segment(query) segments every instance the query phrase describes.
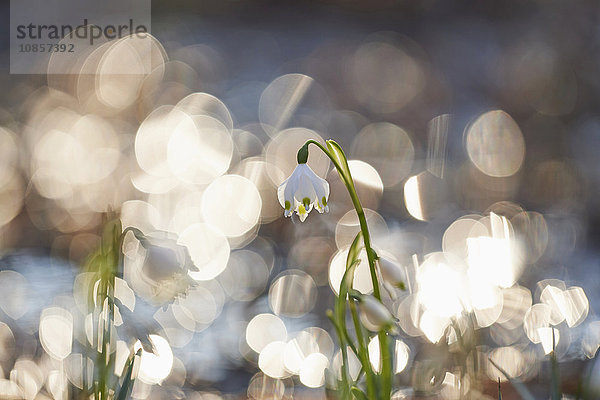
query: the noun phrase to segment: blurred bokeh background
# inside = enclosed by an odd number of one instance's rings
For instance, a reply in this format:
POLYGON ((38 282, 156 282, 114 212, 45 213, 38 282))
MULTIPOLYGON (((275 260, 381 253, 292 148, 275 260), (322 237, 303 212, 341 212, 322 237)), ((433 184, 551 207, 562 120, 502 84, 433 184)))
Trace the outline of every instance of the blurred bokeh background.
MULTIPOLYGON (((275 190, 295 167, 297 149, 308 139, 336 139, 346 151, 374 237, 375 248, 402 263, 408 277, 407 291, 388 290, 386 303, 400 321, 395 354, 397 399, 409 397, 413 387, 446 398, 497 398, 495 379, 504 378, 488 361, 488 357, 527 383, 537 396, 547 396, 548 358, 554 332, 565 392, 576 394, 579 377, 587 377, 599 391, 600 367, 593 368, 600 341, 599 207, 600 183, 600 7, 597 2, 529 1, 324 1, 320 2, 188 1, 153 1, 151 51, 134 43, 108 43, 102 50, 72 66, 72 75, 8 75, 8 34, 0 39, 0 295, 0 398, 66 399, 80 382, 85 363, 76 349, 87 341, 82 262, 99 245, 103 212, 118 210, 125 226, 134 226, 148 234, 165 230, 186 247, 197 270, 189 273, 195 284, 183 287, 160 268, 147 267, 145 254, 135 241, 125 241, 125 272, 116 295, 131 312, 118 329, 117 354, 133 344, 141 327, 155 335, 156 355, 146 354, 133 395, 137 399, 326 398, 340 364, 339 347, 324 311, 331 306, 358 223, 349 198, 330 162, 313 150, 308 164, 332 185, 328 214, 312 213, 304 223, 284 218, 275 190), (463 380, 449 325, 458 315, 474 327, 476 376, 463 380), (143 72, 142 61, 150 61, 153 70, 129 75, 110 74, 114 64, 127 63, 143 72)), ((357 271, 355 287, 365 293, 372 289, 364 264, 357 271)), ((1 4, 4 27, 8 26, 8 3, 1 4)), ((506 382, 505 399, 514 395, 506 382)))

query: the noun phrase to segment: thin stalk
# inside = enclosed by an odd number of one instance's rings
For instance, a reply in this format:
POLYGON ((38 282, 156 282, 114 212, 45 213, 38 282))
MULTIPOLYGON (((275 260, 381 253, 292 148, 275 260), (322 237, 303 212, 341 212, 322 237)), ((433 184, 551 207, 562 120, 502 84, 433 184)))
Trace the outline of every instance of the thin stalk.
MULTIPOLYGON (((305 145, 314 144, 318 147, 330 158, 347 188, 358 217, 368 261, 373 288, 373 294, 375 298, 381 302, 381 297, 375 264, 374 252, 371 246, 370 234, 367 223, 365 214, 357 194, 355 186, 351 175, 346 176, 343 168, 327 149, 321 144, 314 140, 308 140, 305 145)), ((382 375, 382 389, 380 399, 385 400, 390 399, 391 393, 391 358, 389 352, 386 332, 382 330, 378 333, 380 346, 380 353, 382 360, 381 377, 382 375)))
POLYGON ((559 400, 562 398, 560 376, 558 362, 555 351, 556 349, 556 345, 554 329, 555 328, 551 327, 552 337, 552 351, 550 356, 551 366, 551 396, 552 400, 559 400))
MULTIPOLYGON (((342 363, 342 369, 341 367, 342 374, 342 378, 344 385, 342 393, 342 398, 346 400, 347 396, 346 391, 349 385, 350 379, 348 368, 348 357, 347 348, 346 344, 341 341, 342 363)), ((338 336, 339 334, 342 332, 338 332, 338 336)))
POLYGON ((98 290, 99 292, 99 308, 100 306, 98 329, 98 341, 97 348, 99 352, 98 355, 98 392, 100 400, 105 400, 107 396, 106 389, 106 366, 107 362, 106 355, 106 325, 107 319, 106 312, 109 310, 105 310, 104 307, 106 296, 105 292, 107 284, 104 280, 101 280, 98 290))
POLYGON ((500 377, 498 377, 498 400, 502 400, 501 384, 500 377))
POLYGON ((374 373, 371 367, 370 361, 368 356, 367 345, 363 335, 362 328, 360 324, 357 311, 356 306, 353 300, 349 300, 349 304, 354 325, 359 346, 359 353, 356 354, 360 359, 364 369, 367 383, 367 393, 369 398, 376 398, 376 388, 374 378, 374 373))
MULTIPOLYGON (((345 341, 345 345, 351 348, 352 351, 356 354, 358 354, 357 350, 353 343, 346 326, 345 316, 346 314, 345 308, 344 308, 341 315, 336 315, 340 321, 338 321, 339 327, 338 325, 339 330, 338 334, 340 335, 340 344, 345 341)), ((342 354, 345 352, 342 350, 342 354)), ((346 361, 347 363, 347 358, 346 361)))
POLYGON ((356 354, 358 354, 357 348, 356 348, 352 342, 349 334, 347 330, 342 327, 342 334, 346 335, 345 336, 347 346, 356 354))
POLYGON ((333 324, 339 338, 342 357, 341 375, 342 381, 342 391, 341 395, 342 399, 350 399, 349 392, 348 394, 349 382, 348 359, 347 348, 344 336, 338 323, 333 313, 328 309, 327 316, 333 324))

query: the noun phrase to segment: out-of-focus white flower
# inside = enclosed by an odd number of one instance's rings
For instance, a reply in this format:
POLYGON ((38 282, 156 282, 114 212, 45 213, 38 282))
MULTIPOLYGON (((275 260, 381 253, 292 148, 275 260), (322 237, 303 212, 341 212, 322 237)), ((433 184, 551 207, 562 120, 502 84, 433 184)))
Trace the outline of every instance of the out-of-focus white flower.
POLYGON ((378 300, 374 297, 369 295, 364 295, 359 297, 359 305, 361 312, 361 320, 366 328, 372 331, 378 331, 385 327, 392 326, 396 322, 394 318, 387 308, 378 300))
POLYGON ((143 271, 147 277, 157 282, 166 279, 171 279, 174 274, 180 273, 184 273, 184 265, 183 253, 177 250, 173 247, 151 246, 146 249, 145 260, 143 266, 143 271))
POLYGON ((393 261, 385 257, 379 257, 378 261, 379 269, 384 280, 394 286, 399 288, 403 290, 405 289, 406 276, 404 268, 400 265, 393 261))
POLYGON ((146 294, 148 300, 153 304, 165 307, 177 297, 188 291, 196 282, 189 276, 188 271, 198 271, 192 260, 186 247, 177 243, 176 236, 167 232, 157 231, 146 235, 139 231, 133 233, 139 241, 144 250, 144 260, 141 269, 141 277, 153 290, 146 294))
POLYGON ((197 267, 193 263, 186 247, 178 244, 176 238, 171 236, 166 232, 154 232, 147 235, 136 235, 142 246, 145 250, 145 259, 142 267, 145 277, 157 282, 172 279, 174 275, 187 275, 188 271, 197 271, 197 267))
POLYGON ((285 210, 284 215, 288 218, 295 210, 301 221, 305 220, 308 214, 314 206, 320 213, 328 212, 328 208, 327 203, 330 190, 328 182, 316 175, 312 169, 305 163, 299 163, 290 177, 281 184, 278 189, 278 198, 281 205, 285 210))

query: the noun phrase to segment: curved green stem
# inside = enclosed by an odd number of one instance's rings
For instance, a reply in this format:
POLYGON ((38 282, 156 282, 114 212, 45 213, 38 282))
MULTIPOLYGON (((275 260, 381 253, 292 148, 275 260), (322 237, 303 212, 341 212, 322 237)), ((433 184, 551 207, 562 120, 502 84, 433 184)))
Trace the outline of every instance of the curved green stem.
POLYGON ((309 144, 313 144, 323 151, 327 157, 331 160, 347 188, 350 190, 351 185, 354 191, 354 185, 351 180, 351 176, 347 177, 342 167, 337 160, 332 155, 327 148, 320 143, 315 140, 311 139, 306 142, 304 146, 308 147, 309 144), (350 181, 347 181, 349 177, 350 181))
MULTIPOLYGON (((304 144, 307 149, 310 144, 314 144, 324 152, 332 162, 346 186, 359 220, 360 228, 363 235, 363 239, 368 261, 373 288, 373 296, 381 302, 381 296, 375 263, 374 251, 371 246, 371 240, 365 214, 356 190, 352 177, 342 166, 330 151, 320 143, 311 139, 304 144)), ((382 375, 382 390, 379 398, 384 400, 390 399, 392 386, 391 379, 391 358, 389 352, 387 341, 387 334, 382 330, 378 333, 380 346, 380 352, 382 360, 381 377, 382 375)), ((339 148, 345 160, 345 155, 337 143, 333 141, 327 141, 335 144, 339 148)))

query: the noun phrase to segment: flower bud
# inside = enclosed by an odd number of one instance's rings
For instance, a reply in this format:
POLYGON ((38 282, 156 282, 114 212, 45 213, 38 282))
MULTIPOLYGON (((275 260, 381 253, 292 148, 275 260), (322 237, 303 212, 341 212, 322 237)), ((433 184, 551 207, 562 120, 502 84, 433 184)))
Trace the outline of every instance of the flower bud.
POLYGON ((378 260, 379 268, 381 275, 385 281, 389 283, 395 287, 405 290, 405 286, 406 276, 404 268, 395 262, 388 259, 389 258, 381 257, 378 260))
POLYGON ((309 153, 308 148, 308 143, 306 144, 300 148, 297 154, 297 160, 298 164, 306 164, 307 162, 309 153))
POLYGON ((369 295, 365 295, 359 297, 359 305, 361 312, 361 320, 366 328, 372 331, 376 332, 394 323, 394 318, 387 308, 378 300, 374 297, 369 295))

